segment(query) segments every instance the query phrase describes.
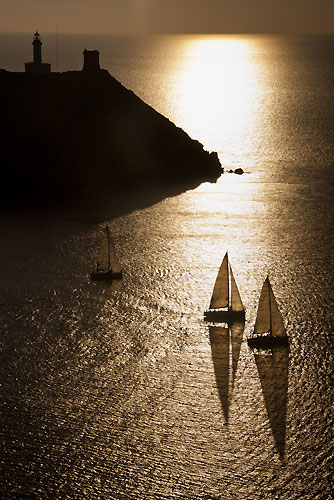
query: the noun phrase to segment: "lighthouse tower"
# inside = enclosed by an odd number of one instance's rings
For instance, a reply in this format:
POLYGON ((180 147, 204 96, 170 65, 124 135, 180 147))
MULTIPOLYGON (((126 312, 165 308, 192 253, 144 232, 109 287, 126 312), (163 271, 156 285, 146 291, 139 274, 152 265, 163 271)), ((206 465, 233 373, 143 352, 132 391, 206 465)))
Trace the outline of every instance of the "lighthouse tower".
POLYGON ((27 73, 42 74, 51 73, 51 64, 42 62, 42 43, 40 38, 40 34, 36 31, 34 35, 33 42, 32 41, 33 49, 33 62, 25 63, 25 72, 27 73))
POLYGON ((43 63, 42 62, 42 52, 41 48, 42 44, 39 33, 36 30, 32 44, 33 46, 33 62, 39 64, 43 63))

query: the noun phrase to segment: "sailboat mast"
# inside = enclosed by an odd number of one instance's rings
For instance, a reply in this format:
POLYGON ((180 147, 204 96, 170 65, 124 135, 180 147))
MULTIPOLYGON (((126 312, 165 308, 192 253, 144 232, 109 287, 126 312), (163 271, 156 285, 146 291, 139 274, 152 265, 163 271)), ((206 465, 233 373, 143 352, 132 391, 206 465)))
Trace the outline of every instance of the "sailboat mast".
POLYGON ((232 291, 232 287, 230 286, 231 274, 230 265, 228 261, 228 276, 227 283, 228 301, 228 310, 231 310, 232 308, 232 299, 231 295, 232 291))
POLYGON ((228 304, 227 305, 229 311, 231 309, 230 290, 230 282, 229 284, 230 276, 230 269, 229 271, 230 264, 229 266, 228 252, 226 252, 227 262, 227 300, 228 304))
POLYGON ((269 307, 270 321, 270 325, 269 332, 271 336, 272 334, 272 311, 271 304, 270 287, 270 283, 268 278, 269 290, 268 296, 269 298, 269 307))

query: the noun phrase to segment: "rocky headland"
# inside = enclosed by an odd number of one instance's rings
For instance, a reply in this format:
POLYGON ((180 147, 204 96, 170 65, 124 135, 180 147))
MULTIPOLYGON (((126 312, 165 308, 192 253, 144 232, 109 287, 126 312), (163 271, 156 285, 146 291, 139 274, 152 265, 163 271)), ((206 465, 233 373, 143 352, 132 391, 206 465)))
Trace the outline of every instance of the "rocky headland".
POLYGON ((0 156, 2 181, 1 200, 21 200, 50 198, 73 198, 89 196, 101 197, 105 194, 130 189, 138 189, 151 183, 170 184, 180 183, 186 189, 205 181, 215 181, 223 172, 216 152, 207 152, 199 142, 190 138, 185 132, 145 103, 132 92, 123 86, 105 70, 41 74, 13 73, 0 69, 0 89, 2 97, 1 124, 1 147, 0 156))

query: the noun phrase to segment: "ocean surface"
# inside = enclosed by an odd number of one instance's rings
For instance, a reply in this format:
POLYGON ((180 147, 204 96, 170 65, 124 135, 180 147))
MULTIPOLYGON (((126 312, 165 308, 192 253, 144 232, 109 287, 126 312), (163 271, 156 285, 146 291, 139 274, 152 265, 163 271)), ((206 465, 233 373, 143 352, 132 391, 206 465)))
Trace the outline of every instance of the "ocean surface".
MULTIPOLYGON (((334 37, 220 36, 165 36, 141 37, 58 35, 58 70, 81 69, 83 48, 100 50, 101 65, 137 95, 205 145, 205 149, 217 151, 225 170, 241 167, 245 174, 224 173, 216 184, 204 183, 195 189, 150 205, 149 193, 138 193, 138 203, 132 199, 111 200, 98 215, 89 206, 84 210, 24 210, 0 214, 1 425, 0 473, 0 499, 137 500, 175 499, 190 500, 333 500, 334 424, 333 390, 334 176, 334 37), (227 249, 246 312, 246 323, 227 330, 204 322, 218 268, 227 249), (289 350, 252 351, 246 341, 252 333, 262 284, 268 274, 289 338, 289 350), (123 280, 108 284, 89 280, 95 266, 101 230, 108 222, 124 272, 123 280)), ((1 35, 0 40, 0 67, 19 72, 30 59, 32 35, 1 35)), ((44 61, 57 68, 55 35, 42 35, 44 61)))

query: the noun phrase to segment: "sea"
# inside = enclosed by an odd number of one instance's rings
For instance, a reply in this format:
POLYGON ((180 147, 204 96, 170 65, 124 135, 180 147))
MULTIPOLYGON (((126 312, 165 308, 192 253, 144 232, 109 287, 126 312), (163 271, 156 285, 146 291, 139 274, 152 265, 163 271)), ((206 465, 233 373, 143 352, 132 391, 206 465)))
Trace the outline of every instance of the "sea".
MULTIPOLYGON (((84 49, 99 49, 101 66, 135 94, 203 144, 206 150, 217 152, 225 173, 214 183, 205 183, 172 196, 144 189, 108 199, 101 210, 88 206, 79 209, 23 206, 1 211, 0 222, 0 302, 1 348, 0 371, 1 398, 0 499, 83 500, 332 500, 334 496, 333 468, 334 458, 333 352, 334 218, 334 37, 176 35, 150 36, 42 34, 43 61, 51 63, 54 71, 81 70, 84 49), (218 269, 227 252, 246 312, 245 324, 221 325, 204 322, 203 315, 209 304, 218 269), (262 284, 268 275, 288 335, 289 347, 254 351, 246 342, 253 332, 262 284), (123 272, 123 279, 111 283, 91 281, 90 274, 95 268, 101 234, 108 223, 123 272), (242 167, 242 176, 232 172, 242 167)), ((0 34, 0 67, 13 71, 24 71, 24 62, 32 60, 32 34, 0 34)))

